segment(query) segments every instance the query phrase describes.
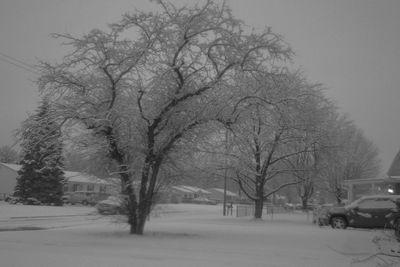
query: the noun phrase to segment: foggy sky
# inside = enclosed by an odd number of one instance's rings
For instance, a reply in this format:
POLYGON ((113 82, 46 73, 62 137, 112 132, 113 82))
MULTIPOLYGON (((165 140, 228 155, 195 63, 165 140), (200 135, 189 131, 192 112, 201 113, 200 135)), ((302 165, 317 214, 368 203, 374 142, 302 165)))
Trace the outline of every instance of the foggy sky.
MULTIPOLYGON (((342 1, 320 0, 230 0, 229 3, 235 15, 250 25, 260 29, 266 26, 272 27, 273 31, 283 35, 296 53, 294 65, 301 67, 311 82, 322 82, 325 86, 327 95, 335 100, 343 113, 347 113, 365 133, 380 149, 384 174, 400 147, 400 15, 400 0, 350 0, 342 1)), ((118 21, 121 14, 135 8, 149 10, 153 9, 156 4, 147 0, 67 0, 1 0, 0 5, 0 146, 13 144, 12 133, 36 106, 39 99, 37 88, 33 81, 37 76, 33 73, 4 61, 11 60, 3 55, 10 56, 31 65, 36 64, 38 59, 53 62, 60 59, 66 50, 59 42, 48 35, 55 32, 61 33, 82 34, 94 28, 104 29, 107 24, 118 21)), ((174 1, 181 3, 185 1, 174 1)))

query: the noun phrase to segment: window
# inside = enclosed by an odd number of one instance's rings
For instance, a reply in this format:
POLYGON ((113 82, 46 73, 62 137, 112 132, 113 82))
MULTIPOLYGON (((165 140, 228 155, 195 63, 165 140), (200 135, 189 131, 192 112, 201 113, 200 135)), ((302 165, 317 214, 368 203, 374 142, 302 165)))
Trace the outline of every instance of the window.
POLYGON ((87 187, 87 191, 94 191, 94 184, 88 184, 87 187))
POLYGON ((99 190, 100 193, 106 193, 106 185, 100 185, 99 190))
POLYGON ((82 191, 82 185, 80 184, 73 184, 73 191, 72 189, 73 192, 78 191, 82 191))
POLYGON ((396 205, 394 201, 390 199, 383 198, 380 198, 376 199, 368 199, 363 201, 358 204, 359 208, 364 209, 392 209, 396 208, 396 205))

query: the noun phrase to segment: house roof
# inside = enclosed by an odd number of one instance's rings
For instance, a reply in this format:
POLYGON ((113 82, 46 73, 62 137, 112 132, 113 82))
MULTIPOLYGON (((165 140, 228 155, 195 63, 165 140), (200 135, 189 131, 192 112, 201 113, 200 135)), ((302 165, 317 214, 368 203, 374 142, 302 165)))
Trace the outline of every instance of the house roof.
POLYGON ((101 179, 95 176, 78 172, 65 171, 64 174, 65 178, 70 182, 86 183, 105 184, 111 184, 111 182, 109 182, 103 179, 101 179))
MULTIPOLYGON (((211 189, 207 189, 211 191, 216 191, 216 192, 224 194, 222 193, 224 193, 224 189, 220 188, 209 188, 211 189)), ((228 190, 226 190, 226 195, 229 196, 234 197, 238 197, 238 194, 232 192, 228 190)))
POLYGON ((194 193, 210 194, 212 193, 204 189, 198 187, 190 186, 183 185, 180 187, 182 187, 189 190, 194 193))
POLYGON ((172 186, 173 189, 186 193, 193 193, 192 191, 187 189, 180 186, 172 186))
POLYGON ((342 184, 347 185, 368 184, 375 184, 394 183, 399 183, 400 181, 400 176, 388 176, 390 177, 380 178, 361 179, 346 180, 342 182, 344 183, 342 184))
POLYGON ((186 193, 199 193, 206 194, 210 194, 212 193, 204 189, 198 187, 190 186, 181 185, 179 186, 172 186, 173 189, 186 193))
POLYGON ((396 176, 400 176, 400 149, 399 151, 393 160, 393 161, 387 173, 388 176, 391 177, 396 176))
MULTIPOLYGON (((73 182, 87 183, 104 184, 110 184, 112 183, 108 181, 89 174, 82 173, 80 172, 64 171, 64 176, 68 181, 73 182)), ((2 163, 0 161, 0 165, 2 165, 12 170, 13 171, 17 172, 21 169, 21 165, 16 164, 2 163)))

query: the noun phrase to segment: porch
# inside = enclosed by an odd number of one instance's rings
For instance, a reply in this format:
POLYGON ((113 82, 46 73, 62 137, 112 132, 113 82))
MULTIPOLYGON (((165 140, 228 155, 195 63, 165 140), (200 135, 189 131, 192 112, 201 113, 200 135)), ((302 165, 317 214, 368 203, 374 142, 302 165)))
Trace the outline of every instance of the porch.
POLYGON ((400 194, 400 176, 389 176, 391 177, 381 178, 363 179, 347 180, 342 183, 346 188, 348 193, 348 197, 347 197, 350 202, 362 196, 366 195, 389 194, 400 194))

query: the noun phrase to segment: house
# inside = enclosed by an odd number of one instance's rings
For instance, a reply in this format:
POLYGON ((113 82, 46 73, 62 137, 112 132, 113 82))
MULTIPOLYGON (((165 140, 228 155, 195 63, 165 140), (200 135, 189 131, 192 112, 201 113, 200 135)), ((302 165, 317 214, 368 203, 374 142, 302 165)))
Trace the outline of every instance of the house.
POLYGON ((17 173, 20 168, 20 165, 13 164, 3 163, 0 162, 0 200, 7 198, 5 197, 12 194, 14 190, 14 188, 16 184, 16 180, 18 175, 17 173))
POLYGON ((185 202, 189 202, 194 199, 200 197, 209 197, 212 193, 202 188, 191 186, 181 185, 179 186, 172 186, 169 191, 170 199, 171 202, 176 203, 185 202))
MULTIPOLYGON (((220 188, 210 188, 206 190, 212 193, 208 196, 211 200, 215 200, 218 202, 223 202, 224 200, 224 189, 220 188)), ((239 195, 228 190, 226 190, 226 201, 230 203, 236 203, 239 199, 240 201, 240 197, 239 195)))
POLYGON ((347 180, 342 183, 347 188, 348 194, 348 200, 352 201, 364 195, 383 194, 400 194, 400 150, 395 157, 387 173, 387 177, 381 178, 363 179, 347 180))
POLYGON ((66 181, 63 188, 64 193, 79 191, 89 191, 103 193, 113 194, 118 193, 118 189, 119 187, 118 183, 114 182, 114 179, 101 179, 95 176, 78 172, 65 171, 64 174, 66 181))
MULTIPOLYGON (((101 179, 91 175, 78 172, 64 171, 65 183, 63 189, 65 193, 77 191, 89 191, 107 193, 111 194, 119 192, 119 187, 114 178, 108 179, 101 179)), ((17 181, 18 174, 17 172, 21 169, 21 165, 2 163, 0 163, 0 199, 4 199, 7 195, 12 195, 17 181)))

